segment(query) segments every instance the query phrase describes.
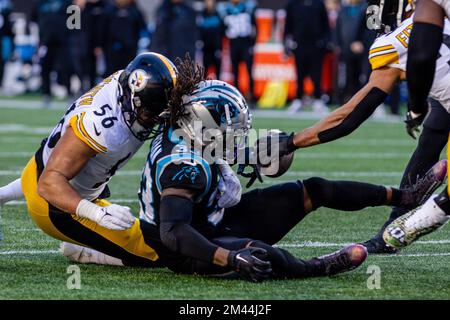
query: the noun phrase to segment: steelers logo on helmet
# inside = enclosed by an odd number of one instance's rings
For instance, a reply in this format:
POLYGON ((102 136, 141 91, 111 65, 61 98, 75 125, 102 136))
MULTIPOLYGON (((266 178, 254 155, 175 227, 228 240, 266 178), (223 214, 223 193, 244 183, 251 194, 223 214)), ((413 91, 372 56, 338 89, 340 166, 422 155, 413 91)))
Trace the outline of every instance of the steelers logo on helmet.
POLYGON ((128 82, 130 89, 134 92, 138 92, 142 90, 146 87, 148 79, 149 79, 149 74, 143 70, 141 69, 136 69, 130 74, 128 82))

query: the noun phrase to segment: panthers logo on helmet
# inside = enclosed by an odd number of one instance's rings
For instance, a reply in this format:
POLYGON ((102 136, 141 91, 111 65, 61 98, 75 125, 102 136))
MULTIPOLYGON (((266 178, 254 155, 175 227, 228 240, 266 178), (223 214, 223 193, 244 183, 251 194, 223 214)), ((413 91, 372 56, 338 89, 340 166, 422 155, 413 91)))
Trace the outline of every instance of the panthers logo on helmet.
POLYGON ((146 87, 147 82, 149 78, 149 74, 143 70, 141 69, 136 69, 130 75, 128 83, 131 90, 135 92, 138 92, 142 90, 146 87))

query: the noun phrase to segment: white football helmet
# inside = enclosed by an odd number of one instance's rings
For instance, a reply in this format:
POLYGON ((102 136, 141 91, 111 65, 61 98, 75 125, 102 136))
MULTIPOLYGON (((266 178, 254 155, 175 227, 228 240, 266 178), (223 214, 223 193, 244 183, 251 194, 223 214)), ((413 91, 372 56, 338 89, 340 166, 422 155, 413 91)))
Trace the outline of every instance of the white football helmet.
POLYGON ((204 147, 215 147, 220 143, 225 143, 226 147, 225 155, 228 161, 231 158, 235 159, 237 152, 246 146, 248 133, 252 122, 248 106, 242 94, 234 87, 222 81, 216 80, 207 80, 201 82, 193 92, 192 94, 183 98, 185 110, 185 115, 178 120, 178 124, 187 136, 199 146, 204 147))

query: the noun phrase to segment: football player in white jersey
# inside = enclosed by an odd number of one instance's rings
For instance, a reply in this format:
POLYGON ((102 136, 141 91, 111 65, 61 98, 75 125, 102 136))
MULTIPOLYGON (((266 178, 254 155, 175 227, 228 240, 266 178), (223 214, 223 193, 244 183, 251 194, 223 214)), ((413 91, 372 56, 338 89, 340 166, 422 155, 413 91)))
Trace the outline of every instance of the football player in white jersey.
MULTIPOLYGON (((437 64, 439 64, 440 54, 439 44, 443 37, 443 26, 448 21, 445 17, 450 18, 450 0, 418 0, 417 10, 414 20, 415 25, 411 35, 407 69, 408 74, 409 106, 412 121, 420 125, 427 113, 425 102, 427 96, 433 83, 440 80, 438 75, 432 72, 437 64)), ((450 220, 450 188, 448 184, 446 189, 437 196, 431 198, 422 206, 397 219, 384 230, 383 239, 394 248, 400 248, 408 245, 425 235, 439 228, 450 220)), ((447 146, 447 159, 450 152, 447 146)))
MULTIPOLYGON (((351 133, 359 127, 375 110, 384 101, 395 85, 400 81, 406 79, 406 70, 408 51, 408 42, 413 24, 413 18, 414 6, 412 2, 404 1, 402 6, 398 7, 399 1, 386 1, 374 0, 369 2, 367 26, 375 30, 380 34, 371 47, 369 58, 372 68, 372 73, 368 83, 345 104, 316 124, 295 134, 280 136, 280 155, 287 154, 297 149, 328 142, 338 139, 351 133)), ((439 155, 446 144, 450 127, 450 67, 450 24, 447 20, 445 28, 445 37, 440 49, 440 56, 436 70, 436 80, 429 96, 435 99, 431 101, 432 108, 430 114, 424 124, 424 130, 420 137, 418 146, 407 166, 400 185, 402 188, 414 183, 428 171, 439 159, 439 155)), ((406 213, 403 209, 394 208, 389 219, 374 238, 364 243, 370 253, 387 253, 394 252, 381 238, 386 225, 398 217, 406 213)), ((416 139, 417 125, 408 117, 406 121, 407 132, 416 139)), ((261 152, 269 154, 271 150, 266 150, 271 144, 265 145, 263 140, 261 152)), ((428 191, 432 192, 439 186, 437 185, 428 191)))
POLYGON ((74 102, 24 169, 21 178, 1 190, 0 199, 4 202, 24 195, 29 213, 33 220, 45 233, 59 240, 85 245, 108 253, 118 255, 131 262, 138 260, 156 261, 158 256, 153 248, 143 241, 139 220, 134 217, 129 208, 110 203, 101 199, 108 194, 107 183, 116 172, 129 161, 147 139, 151 138, 169 113, 168 108, 169 97, 177 81, 177 71, 172 62, 162 55, 155 53, 144 53, 139 55, 129 64, 125 70, 116 72, 74 102))

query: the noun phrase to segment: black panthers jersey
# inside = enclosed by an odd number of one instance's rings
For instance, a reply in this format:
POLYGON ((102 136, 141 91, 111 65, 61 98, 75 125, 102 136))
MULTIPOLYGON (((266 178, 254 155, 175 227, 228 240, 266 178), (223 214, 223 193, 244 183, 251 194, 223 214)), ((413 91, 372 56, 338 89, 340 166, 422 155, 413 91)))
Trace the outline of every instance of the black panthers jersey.
POLYGON ((215 225, 222 220, 224 210, 219 208, 217 204, 219 194, 218 187, 218 178, 219 170, 217 165, 208 163, 198 152, 188 149, 185 143, 171 129, 166 132, 161 133, 152 141, 141 181, 139 195, 140 204, 141 208, 140 213, 140 218, 150 223, 158 225, 160 221, 159 216, 159 211, 161 194, 165 188, 175 188, 191 190, 195 192, 194 203, 194 212, 191 225, 199 231, 205 233, 213 230, 215 225))

